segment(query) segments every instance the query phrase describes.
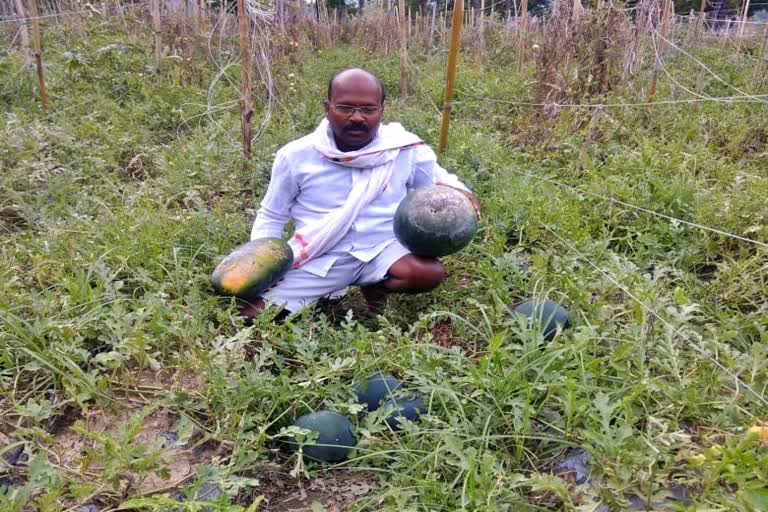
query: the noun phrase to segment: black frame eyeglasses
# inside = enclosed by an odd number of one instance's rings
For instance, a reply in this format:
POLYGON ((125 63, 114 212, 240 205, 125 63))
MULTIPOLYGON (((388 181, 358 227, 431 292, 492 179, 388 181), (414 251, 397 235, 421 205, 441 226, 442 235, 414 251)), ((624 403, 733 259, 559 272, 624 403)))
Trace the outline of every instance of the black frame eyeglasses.
POLYGON ((372 105, 357 106, 345 104, 338 104, 328 103, 339 115, 352 116, 358 110, 362 116, 373 116, 377 114, 382 110, 383 106, 370 106, 372 105))

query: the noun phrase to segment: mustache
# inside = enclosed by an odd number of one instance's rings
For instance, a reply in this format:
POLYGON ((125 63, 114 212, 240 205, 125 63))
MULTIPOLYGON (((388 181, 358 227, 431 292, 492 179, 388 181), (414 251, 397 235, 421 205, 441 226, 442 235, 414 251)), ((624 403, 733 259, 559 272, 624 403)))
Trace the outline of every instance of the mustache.
POLYGON ((366 133, 370 130, 369 129, 368 126, 362 123, 351 123, 343 127, 343 132, 356 131, 362 131, 366 133))

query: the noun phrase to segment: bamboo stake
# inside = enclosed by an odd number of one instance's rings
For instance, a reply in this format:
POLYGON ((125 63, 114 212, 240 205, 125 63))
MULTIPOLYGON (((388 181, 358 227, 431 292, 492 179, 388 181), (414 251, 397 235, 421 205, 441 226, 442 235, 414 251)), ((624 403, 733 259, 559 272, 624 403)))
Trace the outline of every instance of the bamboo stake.
POLYGON ((705 11, 707 3, 707 0, 701 0, 699 14, 699 20, 695 28, 694 41, 698 41, 699 35, 700 30, 704 30, 705 20, 705 11))
MULTIPOLYGON (((662 54, 665 47, 664 40, 660 38, 657 45, 654 65, 652 72, 651 80, 648 92, 648 99, 652 98, 655 94, 657 86, 658 77, 661 65, 662 54)), ((665 39, 666 37, 668 24, 673 7, 673 0, 663 0, 660 12, 659 13, 659 20, 658 24, 659 28, 659 32, 665 39)))
POLYGON ((400 49, 399 47, 401 73, 400 86, 401 97, 407 98, 408 94, 408 75, 407 60, 408 56, 407 51, 405 9, 405 4, 404 0, 398 0, 397 18, 399 29, 400 49))
POLYGON ((37 4, 37 0, 29 0, 29 13, 32 20, 32 31, 34 50, 34 56, 37 72, 42 113, 45 114, 47 111, 47 93, 42 64, 41 47, 41 39, 39 23, 39 17, 37 4))
POLYGON ((405 11, 406 15, 405 17, 406 25, 406 43, 410 42, 412 38, 412 12, 410 8, 406 7, 405 11))
POLYGON ((528 0, 522 0, 519 26, 518 45, 517 66, 518 72, 522 71, 524 61, 527 25, 528 21, 528 0))
POLYGON ((155 48, 155 59, 156 67, 159 69, 162 51, 162 35, 161 31, 162 27, 161 22, 161 0, 151 0, 151 7, 152 13, 155 48))
POLYGON ((239 36, 241 60, 242 95, 240 100, 241 122, 241 133, 243 154, 246 160, 244 164, 244 170, 247 170, 248 163, 251 159, 251 137, 252 127, 251 122, 253 114, 252 105, 250 77, 250 45, 248 27, 249 25, 245 10, 245 0, 237 0, 237 13, 239 24, 239 36))
POLYGON ((432 19, 429 32, 428 47, 429 48, 431 49, 433 43, 434 29, 435 31, 436 15, 437 9, 436 5, 432 7, 432 19))
POLYGON ((695 90, 697 94, 701 94, 704 88, 705 80, 705 69, 702 65, 700 68, 696 83, 695 90))
MULTIPOLYGON (((32 52, 30 52, 30 41, 28 27, 26 22, 20 22, 20 36, 22 52, 25 65, 30 66, 34 60, 33 57, 32 52)), ((21 18, 27 18, 26 11, 22 0, 15 0, 15 5, 18 17, 21 18)))
POLYGON ((285 13, 284 0, 275 0, 275 7, 278 24, 281 34, 285 34, 285 19, 284 21, 285 13))
POLYGON ((446 0, 445 2, 445 6, 442 21, 441 37, 440 40, 441 46, 445 43, 445 39, 447 31, 448 6, 448 2, 446 0))
POLYGON ((449 50, 448 63, 441 128, 439 138, 438 153, 442 153, 446 147, 451 114, 454 85, 460 42, 460 36, 463 17, 463 0, 455 0, 451 31, 451 37, 449 50))
MULTIPOLYGON (((199 35, 201 31, 200 30, 200 21, 199 2, 196 0, 190 0, 193 20, 193 31, 195 37, 199 35)), ((189 9, 186 10, 189 12, 189 9)))
POLYGON ((478 44, 475 62, 475 78, 480 79, 482 71, 485 42, 485 25, 484 20, 485 0, 481 0, 481 5, 479 15, 479 44, 478 44))
POLYGON ((760 56, 755 68, 752 81, 752 85, 755 90, 759 88, 766 65, 768 62, 768 26, 765 27, 763 34, 763 44, 761 49, 760 56))
POLYGON ((750 3, 750 0, 744 0, 743 5, 743 10, 741 22, 739 29, 736 51, 736 54, 740 52, 743 41, 744 29, 746 24, 748 11, 750 3))

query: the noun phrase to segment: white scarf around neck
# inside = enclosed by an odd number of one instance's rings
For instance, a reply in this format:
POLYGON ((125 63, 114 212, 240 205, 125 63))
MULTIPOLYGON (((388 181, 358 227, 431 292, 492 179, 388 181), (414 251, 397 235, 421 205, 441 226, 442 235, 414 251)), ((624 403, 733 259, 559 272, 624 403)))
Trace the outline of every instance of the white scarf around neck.
POLYGON ((385 190, 392 174, 395 160, 401 149, 423 143, 419 137, 407 131, 398 122, 379 126, 377 135, 368 145, 356 151, 344 152, 338 150, 329 122, 325 117, 312 135, 314 148, 328 160, 349 168, 352 175, 352 189, 343 205, 311 223, 296 231, 288 242, 294 253, 294 268, 297 268, 313 258, 322 255, 336 245, 347 233, 363 207, 369 203, 385 190))

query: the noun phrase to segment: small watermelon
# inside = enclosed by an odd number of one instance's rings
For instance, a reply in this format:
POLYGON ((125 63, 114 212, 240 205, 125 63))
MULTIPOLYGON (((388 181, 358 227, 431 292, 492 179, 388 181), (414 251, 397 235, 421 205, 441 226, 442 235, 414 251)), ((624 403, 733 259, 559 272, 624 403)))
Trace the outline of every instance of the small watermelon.
POLYGON ((530 300, 521 304, 514 308, 513 313, 525 316, 529 319, 529 323, 534 322, 538 325, 546 341, 551 341, 557 332, 558 324, 562 330, 568 326, 568 312, 560 305, 551 301, 530 300))
POLYGON ((281 279, 290 268, 293 261, 293 253, 289 245, 283 240, 276 238, 259 238, 251 241, 238 247, 221 261, 215 269, 211 277, 211 283, 218 294, 235 296, 247 300, 254 299, 281 279))
POLYGON ((376 374, 367 378, 365 383, 361 386, 360 384, 356 384, 353 389, 358 398, 358 402, 367 405, 367 410, 372 411, 376 410, 390 393, 400 389, 401 383, 393 376, 389 374, 376 374))
MULTIPOLYGON (((309 458, 323 462, 336 462, 346 459, 358 441, 352 432, 351 422, 345 417, 335 412, 325 410, 301 416, 292 425, 319 433, 315 443, 303 445, 303 453, 309 458)), ((292 450, 298 450, 299 446, 294 438, 288 442, 292 450)))
POLYGON ((394 218, 394 232, 397 239, 407 248, 416 255, 431 257, 443 256, 457 252, 469 244, 477 230, 477 215, 471 201, 461 192, 448 186, 434 185, 410 191, 399 205, 394 218))
POLYGON ((422 413, 426 412, 422 399, 416 396, 410 396, 399 398, 390 398, 383 403, 382 408, 386 411, 391 410, 392 412, 387 416, 386 421, 389 426, 393 428, 399 428, 400 419, 403 418, 414 422, 422 413))

